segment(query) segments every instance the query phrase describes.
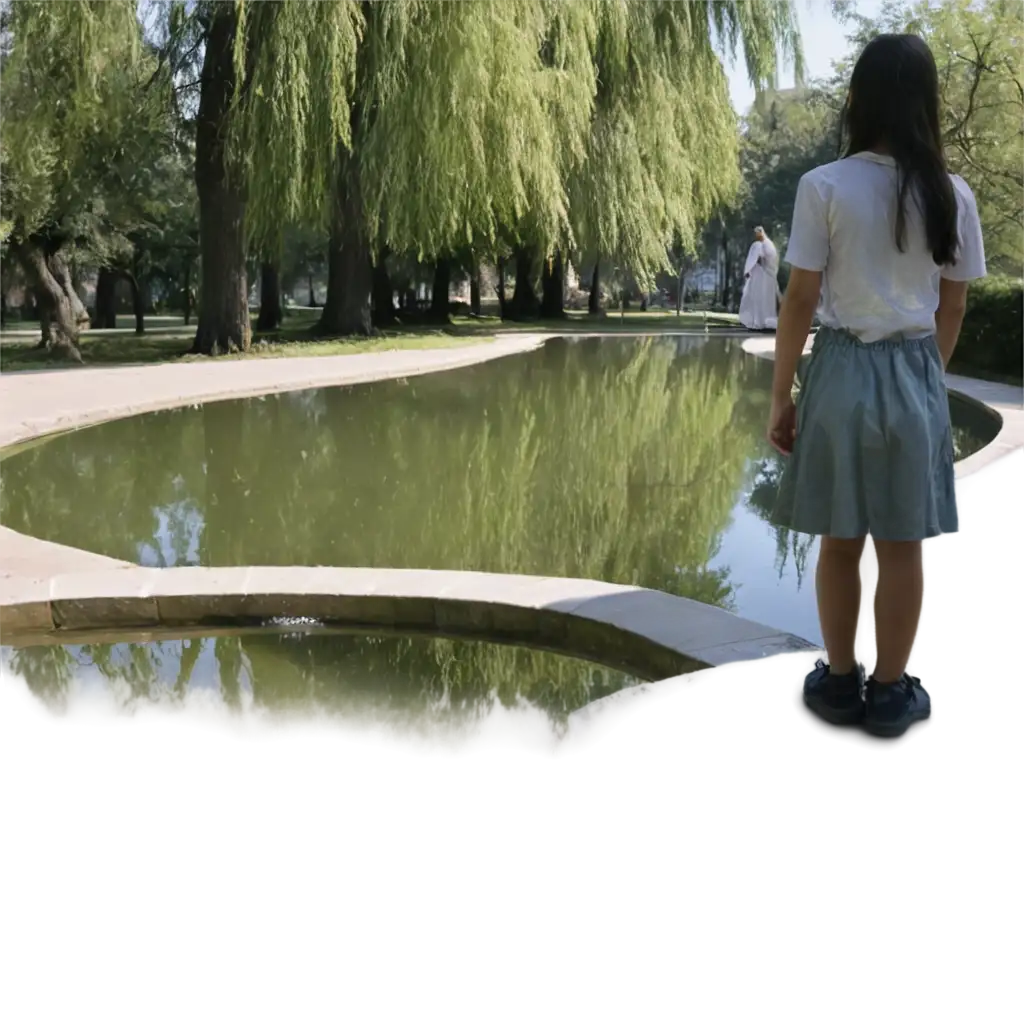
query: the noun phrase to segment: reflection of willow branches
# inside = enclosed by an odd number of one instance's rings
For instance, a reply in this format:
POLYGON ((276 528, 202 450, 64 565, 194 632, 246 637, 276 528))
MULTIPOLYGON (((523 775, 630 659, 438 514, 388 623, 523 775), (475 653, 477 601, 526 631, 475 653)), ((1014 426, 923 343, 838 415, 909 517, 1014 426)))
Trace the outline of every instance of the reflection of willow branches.
POLYGON ((414 464, 429 464, 431 489, 418 500, 374 504, 387 514, 365 538, 364 555, 378 547, 401 554, 402 564, 587 577, 651 586, 706 600, 708 589, 724 604, 729 592, 720 573, 702 591, 702 578, 735 498, 749 441, 731 413, 740 387, 734 374, 698 362, 678 366, 671 348, 647 342, 617 350, 618 359, 595 360, 579 346, 567 346, 562 372, 528 382, 510 379, 489 396, 485 420, 446 430, 436 443, 444 449, 444 459, 430 458, 435 441, 422 427, 417 437, 403 420, 393 423, 391 445, 414 464))
POLYGON ((776 555, 775 566, 781 579, 791 553, 798 584, 802 586, 807 560, 814 543, 814 537, 798 533, 773 523, 772 518, 783 468, 782 458, 774 453, 756 464, 756 471, 751 489, 747 497, 747 506, 765 522, 772 526, 776 542, 776 555))
POLYGON ((47 705, 57 710, 65 708, 68 689, 74 677, 77 665, 73 652, 69 648, 55 647, 35 647, 37 648, 3 649, 2 662, 5 670, 9 670, 25 679, 31 692, 47 705))
POLYGON ((543 652, 427 637, 266 634, 127 644, 26 648, 4 657, 10 668, 26 678, 32 691, 51 708, 64 709, 75 675, 99 676, 116 705, 128 709, 146 702, 182 705, 199 691, 213 694, 225 708, 238 712, 250 706, 277 713, 326 713, 414 728, 463 725, 483 717, 497 701, 509 708, 526 704, 546 712, 557 729, 562 729, 571 710, 631 683, 628 677, 601 667, 543 652))

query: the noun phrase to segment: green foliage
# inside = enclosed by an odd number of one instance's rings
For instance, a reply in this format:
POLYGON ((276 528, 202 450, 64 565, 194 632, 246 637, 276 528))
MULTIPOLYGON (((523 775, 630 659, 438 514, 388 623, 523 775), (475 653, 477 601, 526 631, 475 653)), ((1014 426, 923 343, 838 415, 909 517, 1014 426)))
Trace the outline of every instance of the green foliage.
POLYGON ((586 157, 569 180, 573 227, 579 252, 585 262, 599 254, 630 273, 644 289, 651 287, 653 276, 668 265, 667 248, 694 249, 700 229, 716 207, 732 199, 738 186, 736 126, 722 66, 712 44, 717 40, 734 52, 741 42, 751 78, 761 85, 773 81, 779 47, 800 66, 799 44, 789 4, 673 3, 622 2, 601 4, 595 60, 599 84, 586 157))
POLYGON ((722 66, 712 46, 716 39, 734 50, 742 43, 750 72, 760 83, 772 79, 778 47, 800 61, 790 5, 764 2, 703 4, 585 0, 571 4, 539 0, 470 4, 413 1, 337 6, 334 54, 344 54, 342 72, 318 71, 323 101, 319 115, 309 109, 310 27, 318 22, 303 4, 235 6, 238 18, 235 50, 240 96, 232 115, 236 159, 250 198, 250 226, 259 249, 275 245, 283 222, 309 219, 322 199, 336 142, 350 141, 357 161, 360 208, 374 248, 430 260, 468 250, 497 252, 518 245, 604 255, 641 281, 665 266, 668 246, 691 247, 702 220, 735 189, 735 127, 722 66), (343 111, 351 111, 352 139, 336 131, 343 111), (317 153, 308 172, 302 170, 306 151, 317 153))
POLYGON ((2 144, 0 148, 4 234, 21 240, 40 233, 56 244, 76 244, 104 255, 117 241, 117 225, 109 212, 130 196, 136 166, 145 162, 161 129, 161 115, 167 101, 159 80, 151 82, 156 60, 143 48, 133 0, 90 2, 12 0, 8 8, 9 52, 4 56, 0 86, 2 144))
POLYGON ((569 229, 563 175, 582 155, 595 85, 591 53, 594 31, 593 3, 553 4, 538 0, 514 0, 505 4, 417 2, 373 5, 370 10, 358 94, 362 117, 356 143, 371 238, 395 251, 412 251, 426 260, 476 243, 493 249, 500 229, 527 222, 532 234, 547 240, 564 236, 569 229))
POLYGON ((1013 378, 1021 383, 1024 374, 1024 286, 1019 278, 992 277, 972 284, 968 293, 968 304, 960 337, 951 366, 954 372, 969 373, 973 370, 1013 378))
POLYGON ((354 82, 356 53, 364 25, 359 5, 349 0, 278 0, 272 3, 233 0, 237 17, 235 40, 236 94, 229 125, 233 171, 244 181, 248 202, 249 229, 255 249, 279 247, 284 223, 322 219, 325 211, 324 201, 333 178, 337 147, 351 145, 349 104, 354 82))

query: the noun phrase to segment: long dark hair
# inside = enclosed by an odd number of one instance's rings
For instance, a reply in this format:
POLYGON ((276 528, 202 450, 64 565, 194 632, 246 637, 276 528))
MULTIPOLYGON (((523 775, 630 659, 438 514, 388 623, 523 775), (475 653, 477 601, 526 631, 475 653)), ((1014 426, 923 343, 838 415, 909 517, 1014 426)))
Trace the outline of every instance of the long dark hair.
POLYGON ((918 202, 923 212, 928 246, 938 266, 954 263, 957 243, 957 202, 944 159, 940 125, 938 76, 934 57, 925 42, 916 35, 883 34, 873 39, 863 51, 854 68, 842 121, 843 156, 884 147, 894 157, 898 170, 898 197, 895 239, 899 251, 904 251, 906 224, 906 204, 909 196, 918 202))

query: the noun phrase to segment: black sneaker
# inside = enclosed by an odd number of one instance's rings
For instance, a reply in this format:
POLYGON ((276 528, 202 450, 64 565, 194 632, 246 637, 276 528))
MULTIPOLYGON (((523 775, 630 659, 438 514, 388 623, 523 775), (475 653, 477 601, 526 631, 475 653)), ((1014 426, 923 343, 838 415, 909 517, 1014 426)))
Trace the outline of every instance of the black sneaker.
POLYGON ((803 690, 805 704, 818 716, 833 725, 857 725, 863 720, 864 712, 863 690, 864 682, 864 668, 858 664, 850 674, 840 676, 831 673, 829 666, 819 659, 814 670, 806 677, 803 690))
POLYGON ((930 697, 917 678, 904 674, 899 681, 889 684, 880 684, 872 678, 867 681, 865 688, 865 713, 863 723, 865 730, 874 735, 882 737, 896 737, 902 735, 913 723, 930 717, 931 706, 930 697))

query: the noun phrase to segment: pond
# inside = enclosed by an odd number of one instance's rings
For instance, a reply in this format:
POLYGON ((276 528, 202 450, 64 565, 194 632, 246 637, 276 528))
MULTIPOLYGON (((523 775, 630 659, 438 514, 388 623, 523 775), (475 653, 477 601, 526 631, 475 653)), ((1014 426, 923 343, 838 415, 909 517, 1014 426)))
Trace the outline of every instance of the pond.
POLYGON ((53 710, 61 711, 89 696, 105 695, 117 709, 128 711, 149 703, 174 708, 207 704, 243 715, 262 714, 277 717, 343 717, 350 721, 375 723, 402 730, 459 731, 471 728, 495 707, 536 709, 546 716, 557 733, 564 731, 569 714, 581 706, 641 681, 622 672, 547 651, 432 636, 360 635, 335 630, 224 632, 220 635, 130 642, 0 647, 0 668, 23 677, 34 694, 53 710))
MULTIPOLYGON (((140 416, 71 432, 5 458, 0 520, 15 530, 149 566, 283 564, 456 569, 591 578, 650 587, 710 603, 819 643, 812 582, 814 542, 768 523, 782 462, 762 439, 769 403, 772 363, 743 353, 739 339, 697 335, 650 338, 594 338, 552 341, 537 351, 459 370, 416 378, 229 401, 140 416)), ((987 442, 992 432, 963 403, 952 402, 959 458, 987 442)))

